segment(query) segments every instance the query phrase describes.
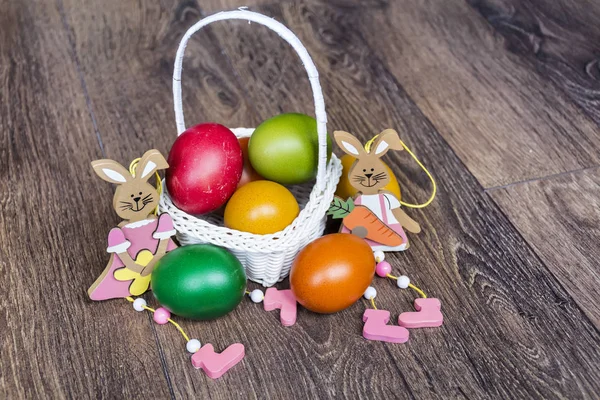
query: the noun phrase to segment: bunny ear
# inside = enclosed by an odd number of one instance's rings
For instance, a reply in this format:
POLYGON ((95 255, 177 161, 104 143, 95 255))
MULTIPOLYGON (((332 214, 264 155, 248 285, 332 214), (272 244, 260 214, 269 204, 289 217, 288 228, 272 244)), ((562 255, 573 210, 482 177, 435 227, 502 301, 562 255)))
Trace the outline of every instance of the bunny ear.
POLYGON ((387 129, 380 133, 375 141, 371 147, 373 153, 379 157, 383 156, 387 151, 391 149, 396 150, 403 150, 403 147, 397 132, 392 129, 387 129))
POLYGON ((358 158, 359 156, 367 154, 366 153, 360 141, 356 137, 351 134, 347 132, 341 131, 335 131, 333 134, 336 142, 338 145, 345 153, 358 158))
POLYGON ((117 162, 113 160, 107 159, 103 159, 99 160, 96 160, 91 163, 92 167, 98 176, 104 180, 116 184, 122 184, 127 182, 131 180, 132 178, 129 172, 121 165, 117 162))
POLYGON ((146 180, 151 177, 153 173, 159 170, 165 169, 169 167, 167 162, 160 152, 156 148, 148 151, 143 155, 135 169, 142 172, 135 176, 142 180, 146 180))

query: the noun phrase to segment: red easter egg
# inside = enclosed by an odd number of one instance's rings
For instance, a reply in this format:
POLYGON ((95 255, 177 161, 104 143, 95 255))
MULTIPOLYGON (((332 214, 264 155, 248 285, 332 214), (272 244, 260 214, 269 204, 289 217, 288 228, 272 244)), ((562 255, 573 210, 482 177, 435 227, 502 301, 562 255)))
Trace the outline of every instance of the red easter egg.
POLYGON ((235 191, 242 174, 243 164, 243 157, 241 148, 238 140, 231 130, 222 125, 214 123, 204 123, 189 128, 176 139, 170 151, 168 158, 169 167, 166 172, 166 186, 173 202, 178 208, 190 214, 202 214, 216 210, 224 204, 235 191))

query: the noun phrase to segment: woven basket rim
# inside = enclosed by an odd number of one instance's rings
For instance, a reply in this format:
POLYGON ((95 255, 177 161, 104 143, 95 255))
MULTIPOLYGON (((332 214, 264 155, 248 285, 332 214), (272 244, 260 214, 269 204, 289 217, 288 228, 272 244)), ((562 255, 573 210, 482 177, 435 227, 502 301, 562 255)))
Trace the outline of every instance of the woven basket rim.
POLYGON ((331 199, 327 200, 328 196, 332 198, 341 174, 341 160, 333 153, 327 165, 327 184, 324 191, 319 194, 316 184, 312 188, 308 201, 297 217, 283 230, 275 233, 263 235, 240 231, 217 225, 197 216, 191 215, 181 210, 174 205, 166 189, 166 185, 162 185, 165 189, 161 195, 159 207, 160 211, 169 213, 173 218, 175 226, 179 234, 189 235, 201 240, 205 238, 187 229, 182 229, 178 221, 181 217, 189 222, 195 229, 206 230, 210 229, 211 236, 220 238, 232 248, 243 248, 247 250, 251 249, 255 252, 268 253, 278 250, 282 252, 288 243, 295 243, 299 238, 310 234, 310 226, 318 225, 320 220, 325 217, 326 210, 329 206, 331 199), (314 223, 310 224, 311 220, 308 212, 318 213, 319 217, 314 219, 314 223), (245 244, 237 246, 233 238, 241 239, 245 244), (326 205, 320 204, 324 201, 328 201, 326 205), (274 249, 273 245, 279 247, 274 249))

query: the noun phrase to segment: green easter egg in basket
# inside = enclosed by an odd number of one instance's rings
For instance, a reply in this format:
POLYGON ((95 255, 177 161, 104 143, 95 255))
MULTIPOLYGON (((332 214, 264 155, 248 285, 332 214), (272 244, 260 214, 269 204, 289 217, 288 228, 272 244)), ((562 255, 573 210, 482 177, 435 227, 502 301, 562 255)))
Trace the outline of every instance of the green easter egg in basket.
POLYGON ((232 311, 241 301, 245 293, 246 285, 246 275, 243 267, 239 260, 226 249, 208 244, 195 244, 177 248, 163 256, 157 263, 151 277, 151 286, 154 296, 160 304, 174 314, 186 318, 201 320, 215 319, 232 311))
MULTIPOLYGON (((260 175, 269 180, 285 185, 304 183, 316 177, 318 164, 318 147, 317 120, 307 115, 295 113, 288 113, 275 116, 265 121, 258 126, 250 138, 248 149, 249 158, 253 167, 260 175)), ((329 160, 332 149, 330 136, 327 134, 327 155, 329 160)))

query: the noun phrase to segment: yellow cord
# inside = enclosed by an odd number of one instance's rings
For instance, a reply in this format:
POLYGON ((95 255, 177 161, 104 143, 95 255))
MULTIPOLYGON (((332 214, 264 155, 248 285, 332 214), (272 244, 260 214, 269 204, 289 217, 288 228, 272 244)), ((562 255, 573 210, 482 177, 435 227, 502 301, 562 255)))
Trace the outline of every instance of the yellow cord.
POLYGON ((420 289, 414 285, 413 284, 409 284, 410 289, 411 288, 421 295, 422 298, 427 298, 426 294, 420 289))
MULTIPOLYGON (((424 291, 423 291, 419 288, 411 283, 409 283, 409 287, 414 290, 423 298, 427 298, 427 296, 424 291)), ((387 274, 387 277, 392 278, 390 279, 398 280, 398 277, 395 276, 390 274, 387 274)))
MULTIPOLYGON (((134 176, 135 178, 135 173, 137 165, 141 159, 142 158, 136 158, 131 162, 129 167, 129 171, 133 178, 134 176)), ((158 173, 159 172, 155 172, 156 180, 156 187, 159 197, 162 192, 162 182, 158 173)), ((158 206, 154 209, 153 213, 158 216, 158 206)))
POLYGON ((373 308, 376 310, 377 310, 377 306, 376 308, 374 297, 373 296, 370 300, 373 308))
MULTIPOLYGON (((437 186, 435 181, 433 177, 426 167, 421 163, 413 152, 400 140, 400 142, 403 147, 412 157, 420 167, 427 175, 431 181, 433 187, 431 196, 425 203, 421 204, 414 204, 406 203, 400 200, 399 201, 401 205, 411 208, 423 208, 429 205, 434 199, 436 195, 437 190, 437 186)), ((365 144, 365 151, 369 152, 372 145, 379 135, 376 135, 365 144)))
POLYGON ((188 336, 183 330, 179 324, 174 321, 170 318, 167 320, 174 325, 183 336, 186 341, 186 343, 190 341, 189 337, 188 336))
MULTIPOLYGON (((188 336, 181 327, 181 326, 170 318, 169 317, 168 321, 175 326, 182 335, 186 341, 186 343, 190 341, 189 337, 188 336)), ((152 308, 145 305, 146 306, 143 306, 144 309, 153 313, 157 312, 156 311, 156 310, 152 308)), ((133 303, 134 301, 135 300, 131 297, 129 296, 125 298, 126 300, 133 303)))

